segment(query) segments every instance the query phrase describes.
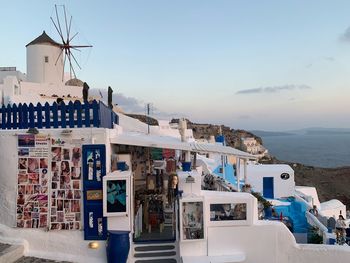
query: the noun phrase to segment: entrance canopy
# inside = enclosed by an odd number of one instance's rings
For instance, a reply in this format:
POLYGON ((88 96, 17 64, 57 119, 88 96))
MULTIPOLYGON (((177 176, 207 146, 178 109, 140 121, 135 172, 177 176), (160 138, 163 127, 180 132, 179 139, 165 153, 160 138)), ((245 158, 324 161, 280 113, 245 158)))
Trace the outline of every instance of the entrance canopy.
POLYGON ((233 155, 241 158, 250 159, 256 159, 256 157, 250 154, 236 149, 231 147, 225 146, 218 144, 201 143, 193 142, 181 142, 179 138, 172 137, 166 136, 155 135, 151 135, 136 133, 124 133, 126 134, 121 134, 114 137, 110 138, 110 143, 114 144, 118 144, 138 146, 158 148, 171 149, 187 151, 202 153, 215 153, 225 155, 233 155))

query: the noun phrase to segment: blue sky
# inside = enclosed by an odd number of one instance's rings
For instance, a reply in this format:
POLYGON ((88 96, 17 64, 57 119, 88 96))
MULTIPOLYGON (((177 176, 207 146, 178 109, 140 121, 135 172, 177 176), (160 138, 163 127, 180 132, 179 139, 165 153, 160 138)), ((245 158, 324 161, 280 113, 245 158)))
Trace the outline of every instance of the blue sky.
POLYGON ((203 0, 189 1, 144 0, 134 1, 77 1, 9 1, 2 3, 0 31, 2 33, 0 66, 15 66, 25 73, 25 45, 46 30, 49 35, 59 40, 50 20, 55 4, 64 4, 73 18, 73 31, 80 31, 74 44, 90 44, 94 47, 78 56, 84 70, 77 70, 78 77, 88 83, 93 88, 104 90, 110 85, 118 95, 118 103, 129 109, 143 111, 147 102, 152 102, 155 113, 170 117, 186 116, 193 121, 228 125, 234 128, 276 130, 284 130, 314 126, 350 128, 349 116, 350 78, 350 1, 247 1, 207 1, 203 0))

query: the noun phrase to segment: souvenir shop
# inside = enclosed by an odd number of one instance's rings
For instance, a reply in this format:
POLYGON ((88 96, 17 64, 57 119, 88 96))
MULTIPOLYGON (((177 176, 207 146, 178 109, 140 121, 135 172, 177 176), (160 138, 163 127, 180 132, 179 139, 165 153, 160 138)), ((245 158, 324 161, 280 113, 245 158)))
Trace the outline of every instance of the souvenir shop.
POLYGON ((112 165, 113 169, 131 170, 133 174, 133 209, 134 241, 156 241, 175 240, 176 224, 176 217, 175 213, 177 204, 176 203, 178 178, 176 174, 176 170, 178 157, 175 150, 145 147, 125 145, 113 145, 114 149, 111 151, 115 153, 112 157, 112 165))

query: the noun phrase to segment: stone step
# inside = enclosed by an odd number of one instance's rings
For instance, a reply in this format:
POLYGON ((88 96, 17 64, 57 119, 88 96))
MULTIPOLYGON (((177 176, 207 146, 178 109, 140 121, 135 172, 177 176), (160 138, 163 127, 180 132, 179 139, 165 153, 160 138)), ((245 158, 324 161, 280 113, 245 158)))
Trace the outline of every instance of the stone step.
POLYGON ((159 251, 167 250, 171 250, 175 249, 175 246, 173 245, 153 245, 151 246, 138 246, 134 248, 135 251, 140 252, 159 251))
POLYGON ((142 253, 135 253, 134 256, 136 258, 144 258, 149 257, 147 258, 153 257, 151 258, 158 257, 165 257, 174 256, 176 255, 176 251, 171 251, 167 252, 158 252, 142 253))
POLYGON ((144 260, 140 259, 141 260, 136 260, 135 263, 177 263, 177 260, 172 258, 167 258, 163 259, 148 259, 144 260))
POLYGON ((1 244, 0 249, 1 247, 0 254, 0 263, 12 263, 23 257, 24 250, 24 246, 22 245, 13 245, 1 244))
POLYGON ((15 263, 70 263, 68 262, 62 261, 58 261, 46 259, 33 257, 23 257, 14 262, 15 263))

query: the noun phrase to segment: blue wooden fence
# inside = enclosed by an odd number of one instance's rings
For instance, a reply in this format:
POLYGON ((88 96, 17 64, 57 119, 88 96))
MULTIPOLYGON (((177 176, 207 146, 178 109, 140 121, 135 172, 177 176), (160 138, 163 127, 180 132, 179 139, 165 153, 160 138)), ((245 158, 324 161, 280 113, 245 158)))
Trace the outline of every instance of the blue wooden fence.
POLYGON ((119 120, 117 114, 116 114, 102 102, 98 102, 95 100, 90 103, 86 103, 82 104, 80 101, 70 102, 66 104, 62 102, 58 104, 56 102, 51 105, 47 102, 42 106, 39 102, 35 107, 31 102, 29 105, 25 104, 2 106, 0 109, 0 129, 17 129, 40 128, 71 128, 90 127, 113 128, 113 124, 118 124, 119 120))

